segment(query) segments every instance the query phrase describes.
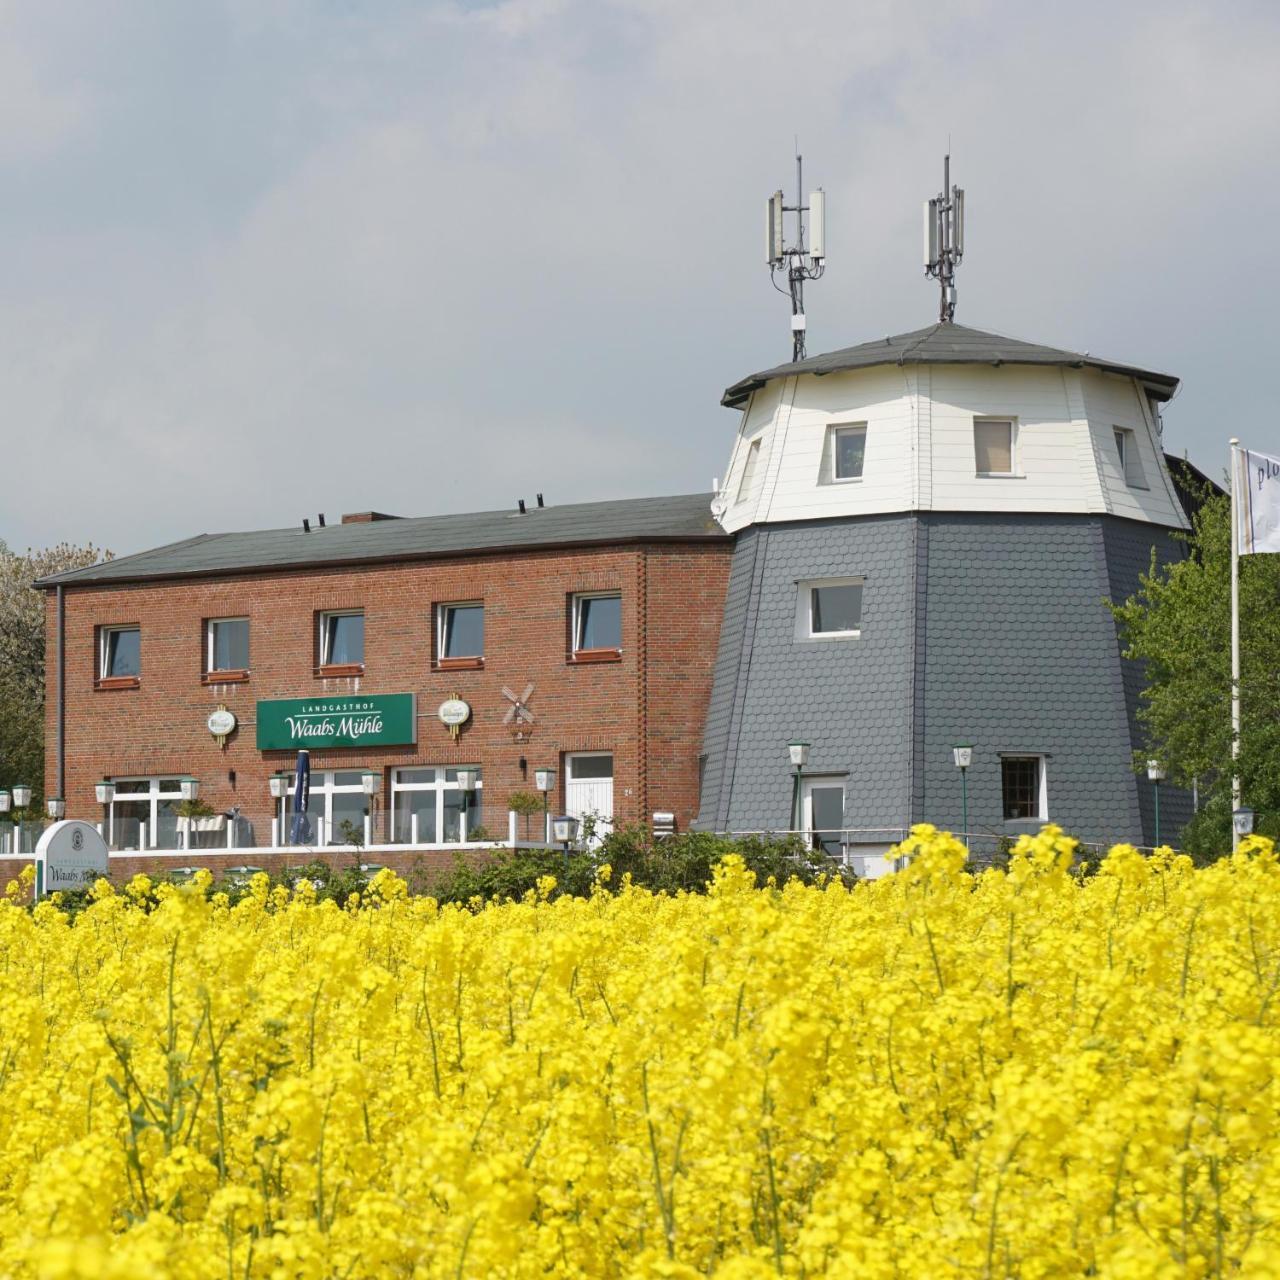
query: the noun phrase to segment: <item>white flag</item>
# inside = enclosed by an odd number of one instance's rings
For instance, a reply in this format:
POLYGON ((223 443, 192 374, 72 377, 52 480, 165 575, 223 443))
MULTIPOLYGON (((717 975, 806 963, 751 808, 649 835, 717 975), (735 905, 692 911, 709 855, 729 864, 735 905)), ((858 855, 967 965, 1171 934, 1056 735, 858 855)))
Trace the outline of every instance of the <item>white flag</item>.
POLYGON ((1235 486, 1239 554, 1280 553, 1280 458, 1237 448, 1235 486))

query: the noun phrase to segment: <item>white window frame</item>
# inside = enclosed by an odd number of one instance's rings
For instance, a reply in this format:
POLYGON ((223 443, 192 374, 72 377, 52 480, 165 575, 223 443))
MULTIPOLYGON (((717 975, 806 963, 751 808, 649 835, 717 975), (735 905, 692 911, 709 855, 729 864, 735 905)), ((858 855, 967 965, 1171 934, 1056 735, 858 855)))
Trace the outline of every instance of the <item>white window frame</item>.
POLYGON ((447 621, 451 610, 462 608, 478 608, 484 610, 484 600, 463 600, 436 603, 436 644, 437 660, 449 660, 453 657, 466 658, 483 658, 484 643, 480 653, 463 655, 446 655, 446 645, 449 629, 447 621))
POLYGON ((141 628, 139 624, 119 624, 99 627, 99 678, 103 680, 110 679, 140 679, 141 667, 141 628), (108 670, 110 636, 127 632, 139 632, 139 671, 137 676, 116 677, 111 675, 108 670))
POLYGON ((148 803, 147 833, 146 848, 152 849, 157 848, 158 805, 161 800, 181 801, 182 775, 139 776, 112 778, 117 790, 107 808, 107 840, 109 848, 115 849, 116 805, 126 803, 148 803), (149 784, 147 791, 121 793, 118 786, 122 783, 134 783, 145 782, 149 784))
POLYGON ((1043 824, 1049 821, 1049 812, 1047 778, 1047 754, 1030 751, 1006 751, 998 753, 1001 763, 1001 806, 1002 820, 1007 823, 1039 822, 1043 824), (1028 818, 1004 818, 1005 805, 1003 767, 1005 759, 1038 760, 1037 787, 1037 814, 1028 818))
MULTIPOLYGON (((462 791, 456 780, 447 780, 447 772, 473 767, 477 773, 476 785, 473 794, 478 802, 482 801, 483 785, 483 774, 479 767, 462 764, 434 765, 413 764, 394 768, 391 772, 391 790, 390 795, 392 835, 396 835, 395 827, 398 796, 402 793, 431 791, 436 793, 435 817, 437 829, 426 838, 420 829, 418 846, 454 847, 467 841, 469 829, 473 824, 470 820, 471 810, 461 813, 459 822, 460 840, 456 841, 444 841, 445 795, 462 791), (401 775, 410 771, 418 772, 429 771, 434 772, 434 780, 425 782, 401 782, 401 775)), ((474 825, 483 825, 483 809, 481 803, 476 803, 481 815, 481 822, 474 825)), ((404 840, 397 843, 408 843, 409 835, 404 840)))
POLYGON ((1139 448, 1137 432, 1133 429, 1113 424, 1113 436, 1119 457, 1121 475, 1126 485, 1131 488, 1150 489, 1146 479, 1139 448))
POLYGON ((861 483, 865 470, 868 429, 866 422, 842 422, 828 424, 824 448, 823 473, 826 483, 837 484, 861 483), (861 433, 863 441, 863 467, 857 476, 839 476, 837 471, 838 443, 842 434, 861 433))
POLYGON ((735 498, 735 505, 742 503, 749 497, 755 484, 755 476, 758 469, 759 458, 761 451, 762 435, 758 434, 747 443, 747 450, 739 480, 735 498))
MULTIPOLYGON (((319 847, 328 847, 334 843, 334 833, 332 829, 332 806, 329 799, 335 794, 360 794, 365 797, 366 812, 371 816, 374 811, 369 798, 364 794, 362 778, 351 784, 336 785, 332 780, 337 773, 350 773, 363 774, 363 768, 342 768, 334 770, 312 770, 309 776, 308 815, 315 828, 315 844, 319 847)), ((291 774, 288 789, 280 801, 280 836, 282 845, 287 843, 293 816, 293 798, 297 780, 291 774)))
POLYGON ((214 657, 215 651, 214 628, 219 624, 237 622, 243 622, 248 626, 250 622, 249 616, 230 616, 228 617, 210 618, 206 620, 206 674, 212 674, 219 671, 240 670, 242 668, 220 668, 215 666, 214 657))
MULTIPOLYGON (((319 667, 334 665, 329 648, 329 620, 340 617, 364 617, 366 612, 362 608, 321 611, 319 615, 318 626, 318 647, 319 667)), ((365 666, 363 650, 359 664, 335 664, 338 665, 356 665, 365 666)), ((367 642, 367 629, 365 637, 367 642)))
POLYGON ((845 841, 844 813, 847 802, 847 776, 842 774, 834 775, 805 775, 801 780, 800 795, 800 815, 801 831, 811 846, 815 835, 813 815, 813 789, 838 789, 841 793, 841 826, 837 829, 839 842, 843 848, 845 841))
POLYGON ((974 450, 976 478, 995 479, 1016 478, 1020 476, 1018 447, 1019 425, 1017 418, 1012 416, 981 415, 973 417, 973 428, 972 439, 974 450), (977 469, 977 434, 979 425, 994 425, 996 424, 1007 425, 1009 429, 1010 450, 1010 470, 1006 472, 982 471, 977 469))
POLYGON ((571 603, 571 639, 573 653, 594 652, 608 653, 612 652, 622 653, 622 594, 621 590, 573 592, 571 603), (619 599, 619 644, 615 647, 585 649, 580 642, 582 638, 581 634, 582 622, 581 603, 586 600, 611 599, 619 599))
POLYGON ((863 589, 863 604, 865 604, 865 579, 862 575, 801 580, 797 582, 797 595, 795 625, 795 640, 816 642, 835 641, 860 638, 862 633, 860 608, 859 625, 856 629, 814 632, 812 625, 813 602, 812 589, 823 587, 858 586, 863 589))

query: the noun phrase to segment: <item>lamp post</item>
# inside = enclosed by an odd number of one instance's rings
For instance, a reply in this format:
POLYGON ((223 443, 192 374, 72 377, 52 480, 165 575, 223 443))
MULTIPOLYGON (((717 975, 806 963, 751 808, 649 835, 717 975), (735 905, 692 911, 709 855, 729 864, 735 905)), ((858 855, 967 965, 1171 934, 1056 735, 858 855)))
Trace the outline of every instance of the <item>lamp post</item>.
POLYGON ((1161 766, 1158 759, 1152 758, 1147 760, 1147 775, 1154 788, 1154 841, 1157 848, 1161 846, 1160 819, 1160 783, 1166 778, 1166 772, 1161 766))
POLYGON ((65 801, 58 797, 50 797, 46 799, 46 811, 49 818, 54 821, 60 821, 65 815, 65 801))
POLYGON ((11 795, 6 789, 0 792, 0 814, 6 814, 10 812, 12 801, 11 795))
POLYGON ((962 786, 962 838, 966 846, 968 842, 967 791, 967 771, 972 762, 972 755, 973 749, 971 744, 964 743, 953 745, 953 760, 956 767, 960 770, 962 786))
POLYGON ((544 818, 543 839, 547 840, 548 832, 549 793, 554 788, 556 773, 555 769, 549 768, 540 768, 535 770, 535 782, 537 790, 542 793, 544 805, 544 818))
POLYGON ((562 844, 567 874, 569 868, 570 846, 576 839, 579 826, 579 818, 567 815, 558 815, 551 820, 553 839, 562 844))
POLYGON ((457 782, 462 793, 462 836, 465 841, 468 834, 470 796, 476 789, 479 771, 474 768, 461 768, 456 771, 457 782))
POLYGON ((273 818, 273 844, 279 844, 284 843, 286 836, 286 818, 284 802, 289 792, 289 775, 277 772, 269 778, 269 789, 272 800, 278 802, 275 806, 278 815, 273 818))
POLYGON ((370 769, 364 769, 361 774, 361 781, 362 791, 368 800, 368 807, 365 819, 365 841, 367 846, 372 843, 374 827, 374 814, 376 803, 376 798, 380 789, 381 777, 377 772, 370 769))
POLYGON ((200 782, 195 778, 190 776, 180 779, 180 792, 181 796, 184 801, 193 802, 198 799, 200 782))
POLYGON ((1233 824, 1233 850, 1238 844, 1240 839, 1252 835, 1254 824, 1254 810, 1247 806, 1241 805, 1233 810, 1232 818, 1233 824))
POLYGON ((15 783, 12 789, 13 805, 15 809, 24 809, 31 804, 32 790, 30 784, 20 783, 15 783))
POLYGON ((789 759, 794 769, 793 780, 793 790, 790 825, 793 831, 798 831, 800 826, 800 804, 802 770, 809 760, 810 743, 803 741, 793 740, 788 745, 789 759))
POLYGON ((115 795, 115 784, 107 778, 95 784, 95 794, 97 802, 103 807, 103 815, 102 832, 110 847, 111 835, 111 812, 110 807, 115 795))

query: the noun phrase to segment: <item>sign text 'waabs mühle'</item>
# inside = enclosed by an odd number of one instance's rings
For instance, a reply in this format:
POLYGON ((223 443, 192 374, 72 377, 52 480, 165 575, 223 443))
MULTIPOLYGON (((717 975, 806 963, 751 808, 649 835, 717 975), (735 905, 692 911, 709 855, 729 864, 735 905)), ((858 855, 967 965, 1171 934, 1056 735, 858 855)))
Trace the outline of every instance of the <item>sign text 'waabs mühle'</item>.
POLYGON ((264 700, 257 702, 256 744, 259 750, 413 744, 416 740, 415 695, 406 693, 385 695, 360 695, 264 700))

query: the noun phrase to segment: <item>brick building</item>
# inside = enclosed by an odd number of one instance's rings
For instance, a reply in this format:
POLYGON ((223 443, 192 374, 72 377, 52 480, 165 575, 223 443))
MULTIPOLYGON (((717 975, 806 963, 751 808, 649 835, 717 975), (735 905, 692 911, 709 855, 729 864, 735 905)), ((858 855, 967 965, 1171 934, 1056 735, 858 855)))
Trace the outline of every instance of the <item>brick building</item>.
POLYGON ((505 839, 511 793, 533 790, 536 769, 556 769, 550 807, 630 824, 667 810, 681 828, 698 812, 699 758, 733 544, 711 515, 708 495, 693 495, 414 519, 367 513, 334 525, 199 537, 46 580, 49 648, 47 792, 64 797, 67 816, 103 823, 114 849, 137 852, 120 871, 153 864, 180 844, 177 808, 182 777, 193 777, 215 814, 194 837, 201 864, 218 865, 204 849, 223 844, 228 820, 235 846, 253 845, 260 865, 288 827, 284 802, 271 798, 271 776, 292 770, 299 746, 311 749, 313 845, 339 843, 341 823, 369 821, 375 844, 416 845, 439 862, 480 829, 505 839), (105 807, 96 800, 95 785, 110 780, 115 794, 105 807), (459 768, 479 772, 473 791, 459 787, 459 768), (372 804, 364 789, 364 772, 376 774, 372 804))

